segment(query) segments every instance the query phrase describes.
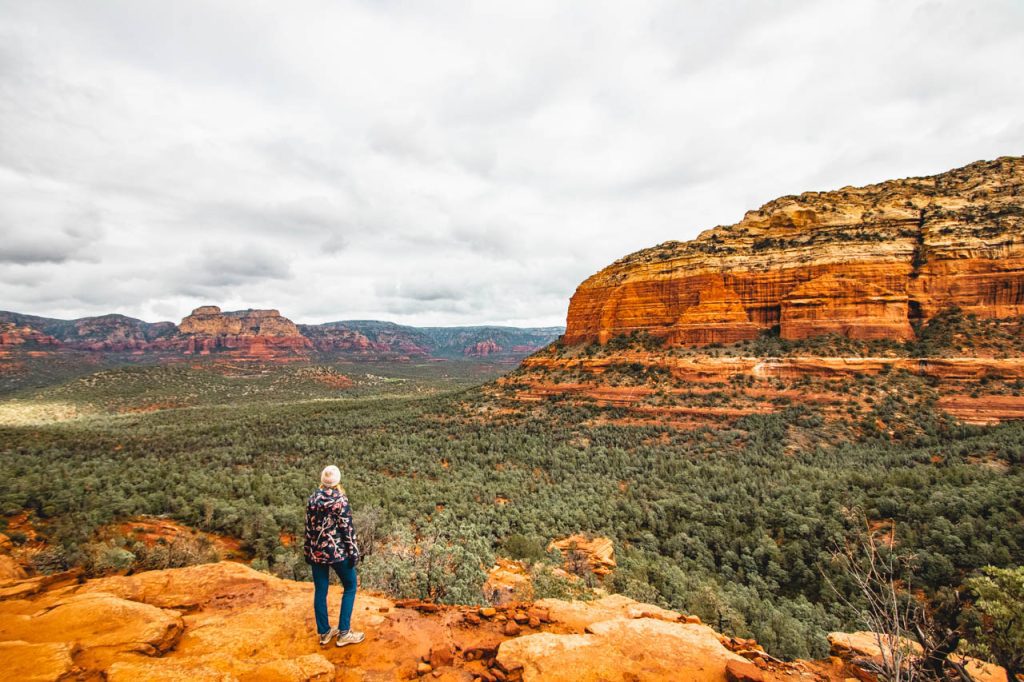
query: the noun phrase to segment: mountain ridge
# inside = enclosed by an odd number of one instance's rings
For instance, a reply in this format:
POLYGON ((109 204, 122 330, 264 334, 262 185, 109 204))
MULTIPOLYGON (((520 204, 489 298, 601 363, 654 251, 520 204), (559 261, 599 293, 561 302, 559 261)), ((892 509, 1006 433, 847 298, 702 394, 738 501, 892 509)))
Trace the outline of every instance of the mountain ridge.
POLYGON ((222 351, 275 355, 313 351, 356 355, 362 357, 406 356, 423 358, 497 355, 521 357, 549 343, 562 333, 561 327, 521 327, 485 325, 419 327, 378 320, 341 320, 317 324, 295 324, 275 310, 248 309, 223 312, 218 306, 199 306, 178 324, 166 321, 150 322, 116 313, 71 319, 50 318, 10 311, 0 311, 0 346, 14 347, 26 342, 93 352, 180 352, 186 354, 205 354, 222 351))

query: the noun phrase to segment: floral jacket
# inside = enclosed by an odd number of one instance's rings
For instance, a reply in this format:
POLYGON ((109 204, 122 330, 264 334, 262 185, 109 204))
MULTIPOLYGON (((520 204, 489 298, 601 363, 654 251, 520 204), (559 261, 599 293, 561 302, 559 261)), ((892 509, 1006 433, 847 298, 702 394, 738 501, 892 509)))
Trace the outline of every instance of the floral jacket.
POLYGON ((303 550, 307 563, 330 564, 341 562, 350 557, 357 561, 360 557, 350 506, 347 496, 336 488, 319 488, 309 497, 306 508, 305 533, 303 550))

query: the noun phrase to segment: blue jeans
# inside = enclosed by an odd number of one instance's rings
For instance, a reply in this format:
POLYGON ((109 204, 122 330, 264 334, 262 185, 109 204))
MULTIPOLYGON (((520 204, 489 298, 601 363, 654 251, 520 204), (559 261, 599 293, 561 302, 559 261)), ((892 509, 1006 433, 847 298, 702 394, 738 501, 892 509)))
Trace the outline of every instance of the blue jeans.
POLYGON ((340 610, 338 629, 343 632, 350 629, 351 618, 357 589, 357 575, 354 560, 350 557, 344 561, 332 564, 311 564, 314 586, 314 610, 317 629, 318 634, 326 634, 330 629, 327 607, 327 599, 330 575, 330 569, 333 569, 340 579, 344 589, 340 610))

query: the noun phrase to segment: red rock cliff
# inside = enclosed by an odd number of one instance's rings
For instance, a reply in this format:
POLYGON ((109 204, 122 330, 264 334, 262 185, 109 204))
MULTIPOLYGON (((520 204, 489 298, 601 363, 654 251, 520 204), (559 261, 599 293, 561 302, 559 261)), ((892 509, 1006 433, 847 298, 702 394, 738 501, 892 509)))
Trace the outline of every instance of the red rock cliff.
POLYGON ((216 349, 234 350, 244 355, 258 357, 275 355, 283 351, 298 351, 312 347, 309 340, 301 334, 297 326, 290 320, 281 316, 277 310, 248 310, 224 312, 217 306, 210 305, 197 308, 178 325, 179 332, 187 337, 187 352, 207 353, 216 349))
POLYGON ((565 343, 599 342, 640 330, 678 344, 728 343, 757 337, 760 331, 777 326, 784 339, 799 339, 828 332, 860 339, 907 339, 913 337, 912 321, 928 319, 946 307, 957 306, 980 317, 1011 317, 1024 315, 1024 157, 1005 157, 976 163, 938 175, 780 198, 746 214, 738 224, 708 229, 691 242, 668 242, 621 259, 583 282, 570 301, 565 343))

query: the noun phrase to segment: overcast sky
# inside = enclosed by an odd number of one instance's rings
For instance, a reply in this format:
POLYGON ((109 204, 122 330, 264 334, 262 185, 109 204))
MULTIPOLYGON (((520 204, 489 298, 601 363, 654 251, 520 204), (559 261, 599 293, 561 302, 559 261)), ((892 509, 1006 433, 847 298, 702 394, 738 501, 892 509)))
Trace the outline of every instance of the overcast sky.
POLYGON ((1024 1, 710 1, 701 2, 407 1, 340 2, 0 0, 0 308, 63 318, 117 312, 152 320, 179 319, 195 306, 275 307, 299 323, 374 317, 412 324, 564 324, 569 297, 583 279, 628 252, 732 222, 775 196, 943 171, 978 159, 1024 154, 1024 1))

